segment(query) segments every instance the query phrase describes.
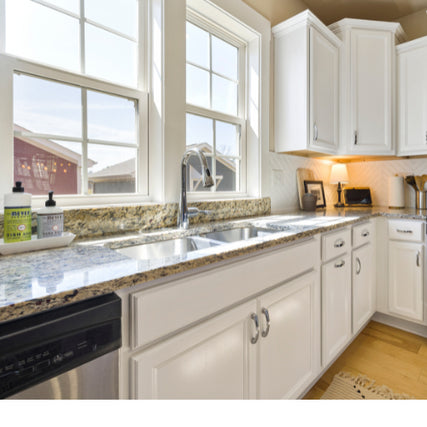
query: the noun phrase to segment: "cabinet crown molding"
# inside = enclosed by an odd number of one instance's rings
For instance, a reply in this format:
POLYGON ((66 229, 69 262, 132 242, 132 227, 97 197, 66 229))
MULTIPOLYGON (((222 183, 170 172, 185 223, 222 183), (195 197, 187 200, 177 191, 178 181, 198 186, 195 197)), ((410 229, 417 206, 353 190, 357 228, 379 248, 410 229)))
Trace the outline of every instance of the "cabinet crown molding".
POLYGON ((272 30, 273 35, 277 37, 282 36, 299 28, 308 27, 310 26, 316 29, 338 47, 342 46, 342 41, 322 22, 308 9, 300 13, 273 27, 272 30))
POLYGON ((329 29, 335 34, 343 32, 346 30, 357 29, 373 30, 382 31, 388 31, 392 32, 395 36, 396 40, 400 43, 406 41, 407 37, 400 23, 382 21, 366 20, 357 19, 349 18, 345 18, 341 20, 328 26, 329 29))
POLYGON ((427 36, 422 37, 399 45, 395 48, 397 48, 397 54, 413 50, 420 48, 427 47, 427 36))

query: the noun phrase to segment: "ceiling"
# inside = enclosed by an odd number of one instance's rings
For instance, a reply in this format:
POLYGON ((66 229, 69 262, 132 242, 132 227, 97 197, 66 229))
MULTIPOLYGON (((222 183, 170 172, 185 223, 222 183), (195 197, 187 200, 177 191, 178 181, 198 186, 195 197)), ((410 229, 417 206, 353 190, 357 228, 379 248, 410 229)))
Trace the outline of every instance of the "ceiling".
POLYGON ((337 21, 343 18, 348 17, 359 19, 366 19, 390 21, 427 9, 427 0, 302 0, 314 14, 327 25, 337 21))

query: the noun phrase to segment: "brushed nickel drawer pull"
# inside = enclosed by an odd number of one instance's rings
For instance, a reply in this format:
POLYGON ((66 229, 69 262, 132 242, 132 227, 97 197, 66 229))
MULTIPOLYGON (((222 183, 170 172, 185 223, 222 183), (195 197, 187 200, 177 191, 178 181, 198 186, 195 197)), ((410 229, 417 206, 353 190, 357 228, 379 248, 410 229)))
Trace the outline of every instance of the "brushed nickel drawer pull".
POLYGON ((318 139, 318 128, 315 122, 314 125, 314 138, 313 136, 314 141, 317 141, 318 139))
POLYGON ((345 261, 343 260, 342 259, 340 263, 335 263, 335 268, 340 268, 344 266, 345 265, 345 261))
POLYGON ((359 258, 357 256, 356 258, 356 265, 357 263, 356 270, 356 275, 359 275, 361 271, 361 262, 359 258))
POLYGON ((334 246, 336 248, 340 248, 344 246, 345 242, 343 239, 339 239, 335 241, 334 246))
POLYGON ((364 230, 361 235, 363 236, 361 237, 366 237, 370 235, 368 234, 370 234, 368 230, 364 230))
POLYGON ((420 267, 420 251, 417 252, 416 263, 417 267, 420 267))
POLYGON ((258 340, 260 331, 259 324, 259 322, 257 314, 253 313, 251 314, 251 318, 254 322, 256 330, 255 337, 254 335, 251 339, 251 343, 253 344, 256 344, 258 340))
POLYGON ((399 233, 412 234, 413 232, 413 230, 407 230, 397 229, 395 230, 399 233))
POLYGON ((266 308, 262 308, 262 310, 261 310, 265 317, 266 321, 266 328, 267 329, 263 330, 261 334, 264 338, 268 336, 270 328, 270 316, 268 311, 266 308))

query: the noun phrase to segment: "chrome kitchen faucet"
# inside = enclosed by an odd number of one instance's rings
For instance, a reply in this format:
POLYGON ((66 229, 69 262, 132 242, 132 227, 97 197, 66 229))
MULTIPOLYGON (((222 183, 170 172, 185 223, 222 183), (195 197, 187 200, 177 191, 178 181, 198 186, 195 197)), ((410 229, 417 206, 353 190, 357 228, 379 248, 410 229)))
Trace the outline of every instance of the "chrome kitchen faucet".
POLYGON ((215 184, 208 167, 206 158, 200 149, 187 149, 184 154, 181 161, 181 187, 178 216, 178 228, 187 229, 189 225, 189 218, 194 217, 200 214, 207 214, 211 211, 201 210, 195 207, 188 208, 187 203, 187 164, 191 155, 197 155, 200 161, 202 168, 202 176, 203 186, 206 188, 211 187, 215 184))

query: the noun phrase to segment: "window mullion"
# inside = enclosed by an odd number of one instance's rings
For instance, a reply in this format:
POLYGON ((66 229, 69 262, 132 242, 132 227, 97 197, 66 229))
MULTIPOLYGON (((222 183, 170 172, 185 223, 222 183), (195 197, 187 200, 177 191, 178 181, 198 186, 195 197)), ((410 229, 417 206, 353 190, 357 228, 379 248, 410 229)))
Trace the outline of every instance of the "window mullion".
POLYGON ((87 94, 87 89, 82 88, 81 92, 82 100, 82 136, 83 140, 82 147, 82 169, 81 173, 82 185, 80 190, 80 194, 88 195, 88 123, 87 94))
POLYGON ((85 58, 85 11, 84 4, 85 0, 80 0, 80 60, 81 72, 82 74, 86 74, 85 58))
POLYGON ((216 120, 212 120, 213 132, 213 147, 212 166, 212 173, 214 180, 215 184, 211 189, 211 191, 217 191, 216 175, 216 120))

